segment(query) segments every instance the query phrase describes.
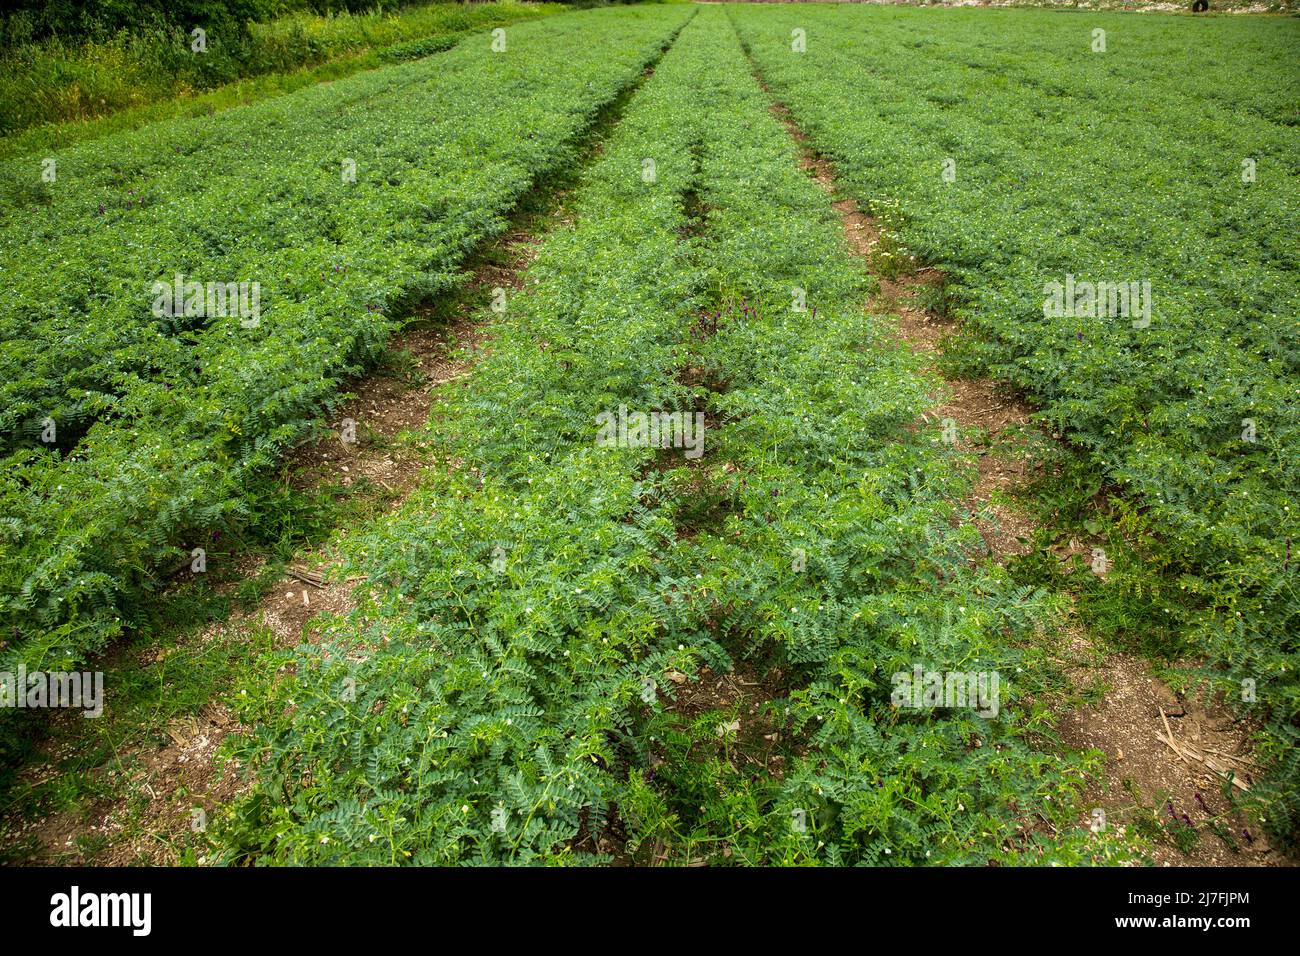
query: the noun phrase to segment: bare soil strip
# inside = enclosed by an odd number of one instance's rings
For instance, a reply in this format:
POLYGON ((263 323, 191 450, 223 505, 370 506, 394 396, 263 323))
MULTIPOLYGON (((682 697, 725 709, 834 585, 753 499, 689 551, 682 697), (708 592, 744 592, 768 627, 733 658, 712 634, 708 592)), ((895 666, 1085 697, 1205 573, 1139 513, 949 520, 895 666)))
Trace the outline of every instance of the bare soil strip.
MULTIPOLYGON (((1095 645, 1073 614, 1065 623, 1060 660, 1080 693, 1091 693, 1096 703, 1063 714, 1056 729, 1065 749, 1103 751, 1109 780, 1092 783, 1085 795, 1086 805, 1103 809, 1112 824, 1135 823, 1141 816, 1157 825, 1177 824, 1186 814, 1201 835, 1185 853, 1163 839, 1155 845, 1154 860, 1163 866, 1261 866, 1290 864, 1254 829, 1229 809, 1213 764, 1245 774, 1250 764, 1250 728, 1222 708, 1207 708, 1179 696, 1150 674, 1146 662, 1128 655, 1107 653, 1095 645), (1211 818, 1232 835, 1236 851, 1206 828, 1211 818)), ((953 419, 959 428, 984 430, 989 440, 975 452, 976 479, 963 509, 981 532, 991 560, 1001 563, 1028 550, 1036 525, 1032 518, 1010 504, 1008 495, 1027 484, 1032 469, 1042 467, 1025 448, 1024 432, 1032 428, 1032 408, 996 380, 944 377, 938 368, 941 341, 955 325, 919 305, 921 291, 945 281, 938 269, 920 268, 891 280, 875 267, 874 253, 882 238, 880 227, 853 198, 837 197, 837 177, 832 163, 815 151, 785 105, 778 101, 752 62, 757 80, 772 100, 771 110, 800 148, 800 164, 831 198, 842 221, 847 245, 879 283, 879 290, 866 305, 870 313, 890 315, 899 338, 920 355, 933 358, 924 367, 943 380, 943 391, 923 426, 935 428, 945 419, 953 419)), ((1061 558, 1087 548, 1072 540, 1061 558)))

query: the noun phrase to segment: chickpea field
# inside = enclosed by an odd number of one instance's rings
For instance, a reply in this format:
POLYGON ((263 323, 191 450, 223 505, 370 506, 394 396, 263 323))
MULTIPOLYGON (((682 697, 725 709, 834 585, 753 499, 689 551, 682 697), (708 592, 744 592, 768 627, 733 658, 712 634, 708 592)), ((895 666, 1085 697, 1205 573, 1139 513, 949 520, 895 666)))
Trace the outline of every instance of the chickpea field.
POLYGON ((145 116, 38 151, 0 150, 0 856, 6 864, 246 866, 1294 866, 1300 819, 1300 23, 1288 15, 800 3, 665 3, 512 13, 496 28, 409 40, 375 67, 198 115, 145 116))

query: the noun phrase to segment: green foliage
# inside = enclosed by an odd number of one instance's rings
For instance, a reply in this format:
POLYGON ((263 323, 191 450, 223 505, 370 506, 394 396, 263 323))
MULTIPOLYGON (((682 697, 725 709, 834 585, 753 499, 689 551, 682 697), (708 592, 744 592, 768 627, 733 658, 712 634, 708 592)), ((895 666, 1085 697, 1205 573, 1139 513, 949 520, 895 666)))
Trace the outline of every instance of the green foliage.
MULTIPOLYGON (((1203 653, 1214 667, 1196 672, 1240 702, 1240 681, 1254 679, 1270 730, 1262 752, 1275 762, 1277 776, 1257 793, 1300 792, 1293 751, 1300 697, 1297 657, 1300 628, 1300 514, 1294 505, 1300 486, 1297 324, 1296 235, 1295 21, 1278 19, 1203 20, 1097 15, 1088 21, 1037 12, 931 14, 901 9, 875 10, 870 18, 811 8, 743 8, 734 19, 774 91, 839 171, 845 188, 864 200, 891 199, 902 239, 922 260, 945 270, 950 311, 965 324, 958 362, 1019 386, 1043 406, 1040 418, 1082 450, 1091 488, 1081 485, 1076 509, 1105 482, 1119 491, 1107 597, 1091 604, 1104 628, 1146 648, 1203 653), (1128 319, 1045 315, 1045 284, 1069 275, 1093 281, 1149 280, 1153 302, 1149 327, 1135 328, 1128 319), (790 53, 790 30, 807 29, 807 53, 790 53), (1091 52, 1093 27, 1107 30, 1107 52, 1091 52), (1245 59, 1260 72, 1245 83, 1237 66, 1245 59), (1255 162, 1256 181, 1244 182, 1243 160, 1255 162), (1195 69, 1175 69, 1193 47, 1195 69), (1253 419, 1257 438, 1244 440, 1245 419, 1253 419), (947 160, 955 160, 955 180, 941 175, 947 160)), ((1283 835, 1300 819, 1293 796, 1260 808, 1283 835)))
POLYGON ((249 525, 282 544, 329 527, 332 509, 268 488, 267 473, 336 401, 343 378, 374 363, 402 313, 434 296, 448 312, 470 252, 498 233, 529 188, 582 160, 561 218, 499 314, 479 305, 491 347, 475 353, 475 374, 443 389, 424 444, 440 456, 402 506, 341 538, 337 575, 358 582, 352 611, 323 619, 321 641, 237 662, 269 637, 205 648, 173 673, 162 660, 121 678, 122 708, 74 765, 22 799, 63 808, 94 797, 116 726, 149 727, 199 708, 213 685, 240 672, 233 703, 248 734, 229 746, 252 786, 214 821, 211 857, 229 864, 569 864, 611 861, 725 865, 1102 864, 1139 861, 1144 838, 1191 849, 1201 831, 1140 809, 1130 833, 1081 827, 1080 792, 1099 770, 1098 755, 1059 752, 1046 702, 1064 685, 1050 645, 1067 589, 1094 628, 1171 660, 1199 647, 1217 664, 1187 675, 1224 686, 1253 674, 1272 719, 1260 753, 1276 769, 1250 791, 1280 830, 1296 812, 1295 570, 1291 563, 1295 356, 1285 324, 1295 292, 1287 80, 1251 96, 1222 78, 1239 45, 1279 74, 1290 27, 1226 25, 1205 72, 1175 80, 1122 48, 1135 35, 1167 58, 1185 36, 1160 23, 1104 17, 1122 76, 1059 16, 988 14, 1016 30, 980 30, 961 12, 915 29, 920 12, 671 7, 580 14, 510 29, 508 53, 490 54, 485 34, 421 63, 447 41, 421 36, 388 48, 392 67, 215 117, 169 122, 58 153, 58 179, 46 184, 30 157, 3 164, 1 264, 10 294, 0 306, 0 625, 13 640, 4 659, 49 667, 81 661, 147 615, 150 595, 192 548, 249 525), (874 287, 752 73, 745 49, 884 229, 872 266, 887 278, 936 261, 952 279, 929 300, 966 324, 950 362, 995 373, 1040 398, 1048 422, 1084 451, 1051 459, 1041 507, 1107 545, 1114 567, 1103 581, 1048 556, 1049 529, 1008 569, 980 561, 981 539, 962 508, 971 470, 925 421, 941 384, 864 304, 874 287), (1159 292, 1151 328, 1040 316, 1042 282, 1067 272, 1104 279, 1150 278, 1159 292), (263 316, 255 329, 231 317, 151 315, 151 283, 178 273, 200 281, 259 281, 263 316), (705 416, 704 454, 598 442, 598 416, 624 408, 705 416), (1000 675, 996 712, 900 704, 892 685, 912 670, 1000 675), (1275 174, 1240 190, 1208 163, 1174 177, 1173 160, 1203 142, 1275 174), (622 116, 590 158, 576 143, 612 107, 622 116), (1248 408, 1261 440, 1245 449, 1223 431, 1248 408), (1096 131, 1129 121, 1134 153, 1096 131), (789 50, 794 25, 808 28, 808 53, 789 50), (57 442, 39 440, 44 418, 58 423, 57 442))
POLYGON ((256 794, 235 809, 222 835, 223 855, 321 862, 434 863, 573 859, 566 842, 608 815, 618 790, 619 740, 628 733, 644 674, 691 667, 692 652, 676 650, 675 635, 699 615, 682 605, 682 625, 665 626, 661 593, 684 585, 660 557, 675 529, 656 481, 642 475, 648 452, 593 448, 594 414, 611 404, 671 401, 676 339, 691 306, 691 273, 677 271, 678 196, 693 169, 672 159, 684 135, 672 118, 689 92, 671 81, 674 53, 635 100, 659 106, 630 113, 590 174, 575 207, 577 226, 555 234, 530 272, 530 295, 510 299, 508 321, 493 326, 493 352, 481 361, 468 389, 452 394, 440 418, 439 437, 462 466, 447 474, 432 473, 399 514, 352 540, 350 573, 365 573, 370 598, 355 618, 339 623, 333 644, 293 654, 295 678, 286 684, 274 659, 242 699, 261 728, 247 755, 263 768, 256 794), (641 160, 651 142, 660 145, 659 188, 640 183, 641 160), (501 833, 491 829, 494 809, 509 821, 501 833), (355 681, 355 700, 341 693, 346 678, 355 681), (315 767, 310 785, 301 787, 303 767, 315 767))
MULTIPOLYGON (((535 179, 571 161, 575 138, 657 52, 687 11, 649 8, 618 13, 599 11, 512 28, 509 53, 492 54, 486 34, 431 63, 404 64, 211 118, 167 123, 61 153, 49 203, 34 205, 13 194, 0 201, 3 241, 0 253, 9 293, 0 309, 0 448, 7 455, 0 480, 0 627, 33 667, 80 661, 120 632, 142 593, 154 590, 194 547, 207 547, 214 533, 251 520, 262 477, 335 398, 340 381, 375 359, 395 321, 412 303, 457 287, 459 264, 478 243, 502 230, 511 207, 535 179), (237 317, 154 318, 152 283, 176 273, 200 281, 261 283, 261 324, 245 329, 237 317), (56 421, 58 444, 41 444, 39 421, 56 421), (356 182, 340 175, 344 158, 356 158, 356 182)), ((36 179, 41 166, 16 160, 3 167, 6 182, 36 179)))
POLYGON ((398 514, 351 538, 343 573, 363 576, 357 612, 335 622, 326 642, 267 660, 239 697, 251 735, 234 753, 256 772, 254 790, 220 821, 215 850, 226 863, 589 863, 617 854, 641 862, 886 864, 1115 861, 1133 851, 1072 824, 1088 761, 1051 755, 1036 745, 1045 715, 1027 701, 1055 678, 1032 633, 1053 620, 1049 602, 995 570, 971 569, 971 534, 947 523, 966 478, 938 436, 910 429, 934 384, 859 306, 868 291, 827 200, 798 168, 793 146, 772 116, 722 10, 700 11, 637 95, 575 194, 570 225, 549 236, 470 379, 444 402, 433 428, 454 467, 431 475, 398 514), (937 669, 998 670, 1012 683, 998 715, 893 707, 890 676, 920 663, 937 669), (707 411, 705 456, 692 463, 678 451, 597 446, 596 415, 618 407, 707 411), (758 672, 764 700, 692 708, 705 663, 715 672, 758 672), (780 762, 748 769, 768 730, 780 762), (1031 834, 1040 815, 1061 829, 1049 843, 1031 834), (791 309, 793 285, 806 290, 809 310, 791 309), (793 549, 806 549, 807 569, 792 571, 793 549), (644 158, 656 160, 653 182, 643 179, 644 158))

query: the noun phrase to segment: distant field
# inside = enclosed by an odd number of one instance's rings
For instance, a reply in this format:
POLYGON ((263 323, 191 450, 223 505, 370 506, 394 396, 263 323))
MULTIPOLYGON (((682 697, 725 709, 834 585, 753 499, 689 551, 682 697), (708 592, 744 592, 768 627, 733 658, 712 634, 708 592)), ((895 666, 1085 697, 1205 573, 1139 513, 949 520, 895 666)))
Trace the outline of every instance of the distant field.
MULTIPOLYGON (((193 720, 220 709, 240 784, 217 792, 152 781, 211 813, 210 828, 139 839, 163 857, 86 840, 78 858, 227 864, 1064 865, 1281 861, 1300 824, 1300 571, 1300 130, 1300 23, 1293 19, 830 4, 661 4, 577 12, 471 32, 447 49, 207 116, 175 118, 0 164, 0 671, 105 668, 143 714, 178 681, 193 720), (415 430, 421 463, 381 512, 350 519, 264 580, 240 569, 292 523, 278 516, 308 488, 285 468, 307 448, 353 444, 338 411, 378 370, 411 380, 432 411, 415 430), (208 564, 256 606, 246 619, 224 611, 154 646, 162 602, 211 597, 208 564), (1113 682, 1136 668, 1163 703, 1107 713, 1136 723, 1117 749, 1067 730, 1093 707, 1121 707, 1113 682), (396 332, 435 329, 464 345, 431 380, 389 349, 396 332), (249 659, 184 664, 214 627, 251 628, 249 659), (317 608, 277 636, 287 602, 317 608), (1166 710, 1192 753, 1174 756, 1166 710)), ((167 745, 157 729, 110 721, 48 731, 26 713, 4 777, 13 795, 0 819, 16 859, 68 861, 22 827, 42 815, 94 816, 131 803, 118 753, 167 745)))

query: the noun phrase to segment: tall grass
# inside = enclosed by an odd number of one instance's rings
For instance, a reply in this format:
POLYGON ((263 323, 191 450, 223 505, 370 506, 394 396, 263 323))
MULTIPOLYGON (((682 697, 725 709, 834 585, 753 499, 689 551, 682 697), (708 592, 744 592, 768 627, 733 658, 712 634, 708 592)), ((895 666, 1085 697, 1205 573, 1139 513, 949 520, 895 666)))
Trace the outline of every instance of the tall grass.
POLYGON ((9 46, 0 53, 0 135, 7 136, 41 125, 93 119, 179 97, 189 97, 244 78, 296 70, 435 35, 452 34, 501 22, 554 12, 558 7, 548 3, 507 3, 433 3, 392 12, 341 13, 324 16, 296 13, 262 24, 253 23, 241 28, 213 25, 206 35, 206 52, 193 52, 189 31, 179 27, 160 27, 116 34, 103 40, 70 41, 58 38, 9 46))

